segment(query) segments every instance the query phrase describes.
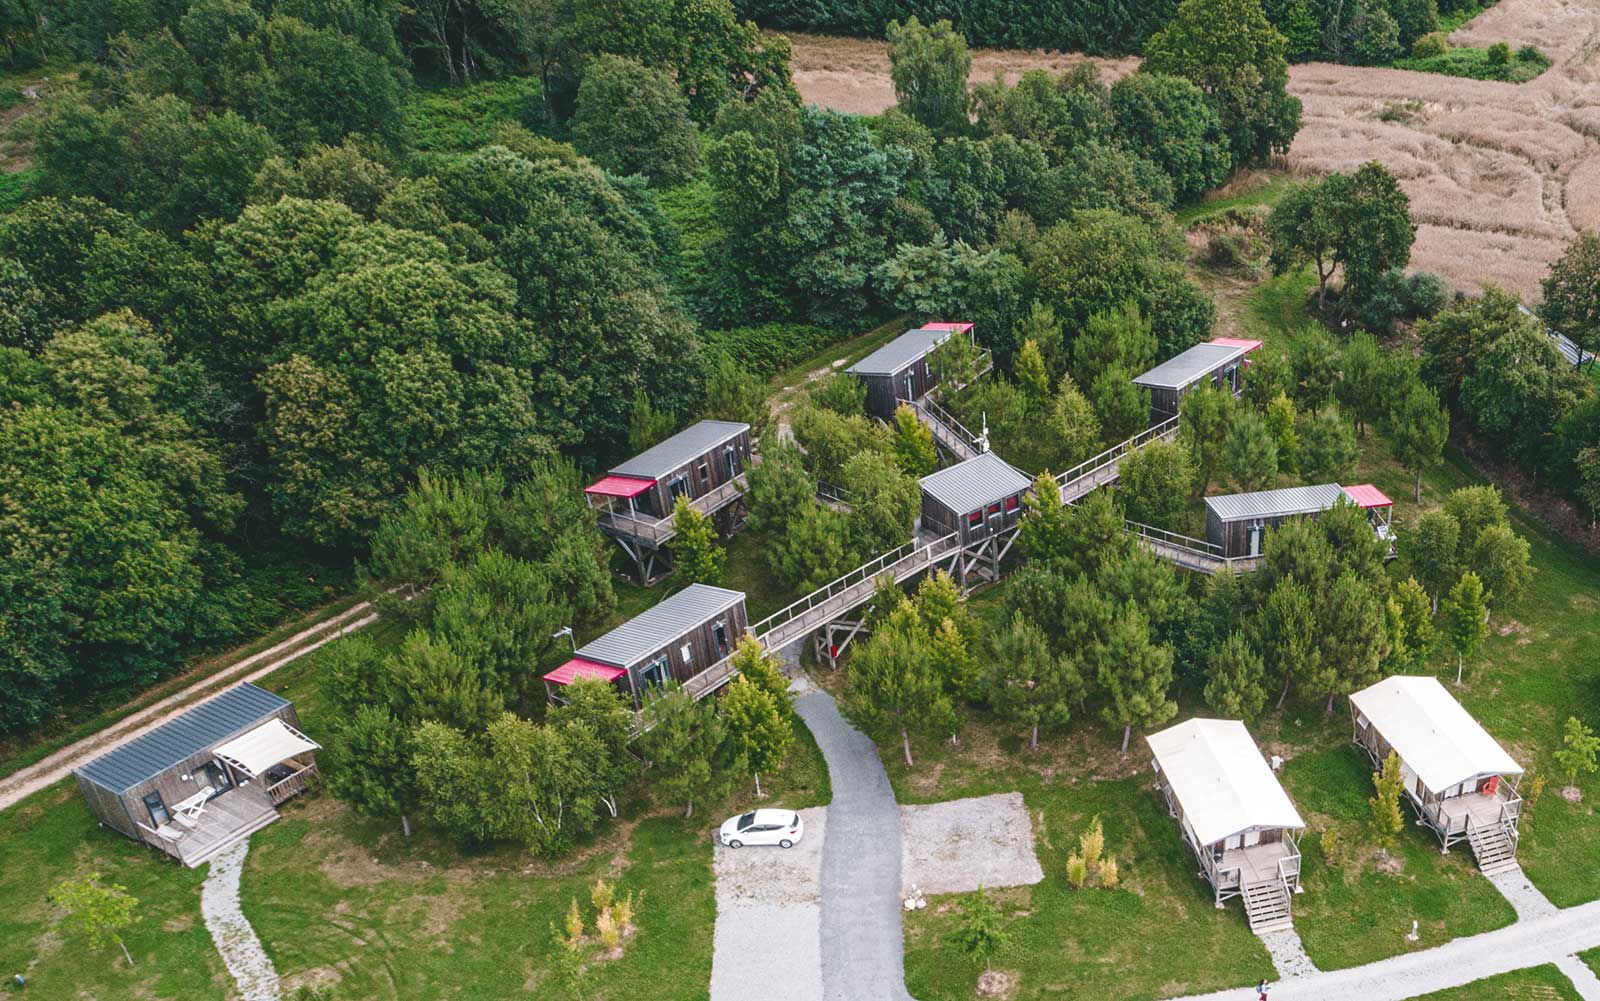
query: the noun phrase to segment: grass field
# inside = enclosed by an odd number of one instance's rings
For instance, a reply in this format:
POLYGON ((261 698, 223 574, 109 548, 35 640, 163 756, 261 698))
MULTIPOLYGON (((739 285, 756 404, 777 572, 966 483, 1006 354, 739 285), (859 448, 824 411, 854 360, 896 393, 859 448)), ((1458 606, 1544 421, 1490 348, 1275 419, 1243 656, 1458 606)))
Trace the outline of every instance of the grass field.
POLYGON ((1429 994, 1415 1001, 1581 1001, 1581 997, 1566 976, 1554 965, 1546 965, 1482 980, 1454 989, 1429 994))

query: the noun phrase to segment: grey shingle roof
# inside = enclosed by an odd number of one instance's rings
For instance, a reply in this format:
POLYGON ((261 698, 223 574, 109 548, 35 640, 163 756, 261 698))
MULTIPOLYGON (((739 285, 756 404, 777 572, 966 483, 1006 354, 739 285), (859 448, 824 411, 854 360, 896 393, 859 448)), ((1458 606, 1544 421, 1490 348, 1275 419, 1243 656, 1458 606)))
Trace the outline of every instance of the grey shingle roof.
POLYGON ((628 667, 678 637, 744 600, 744 592, 695 583, 579 649, 576 656, 618 667, 628 667))
POLYGON ((654 479, 665 475, 699 457, 719 445, 749 430, 749 424, 723 421, 703 420, 655 445, 611 470, 612 474, 654 479))
POLYGON ((1247 353, 1246 347, 1203 343, 1194 346, 1133 379, 1134 383, 1145 387, 1180 389, 1188 386, 1206 374, 1247 353))
POLYGON ((925 477, 920 480, 922 491, 957 514, 965 514, 1026 490, 1032 485, 1033 479, 992 452, 986 452, 925 477))
POLYGON ((194 755, 207 751, 275 714, 290 702, 248 682, 225 691, 175 718, 95 759, 73 772, 102 787, 120 793, 160 774, 194 755))
POLYGON ((869 375, 894 375, 948 339, 952 330, 932 330, 919 328, 905 333, 879 348, 847 369, 849 373, 869 375))
POLYGON ((1238 519, 1314 513, 1330 509, 1345 495, 1340 484, 1322 484, 1231 495, 1211 496, 1204 498, 1206 505, 1224 521, 1234 521, 1238 519))

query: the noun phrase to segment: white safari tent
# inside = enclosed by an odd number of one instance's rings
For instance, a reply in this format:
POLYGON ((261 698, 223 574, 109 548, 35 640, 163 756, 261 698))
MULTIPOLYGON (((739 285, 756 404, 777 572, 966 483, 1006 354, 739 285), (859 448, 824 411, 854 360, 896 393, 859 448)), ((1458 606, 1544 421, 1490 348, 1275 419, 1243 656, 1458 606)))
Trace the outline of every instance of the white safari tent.
POLYGON ((1200 861, 1205 877, 1213 884, 1218 908, 1230 897, 1243 897, 1252 928, 1258 932, 1282 927, 1290 921, 1290 897, 1299 887, 1300 857, 1294 834, 1306 826, 1241 721, 1192 719, 1147 737, 1158 785, 1187 842, 1200 861))
POLYGON ((1393 676, 1350 696, 1356 743, 1365 748, 1378 768, 1392 750, 1399 758, 1406 794, 1422 821, 1437 832, 1445 849, 1464 840, 1471 844, 1481 867, 1488 869, 1513 864, 1518 839, 1517 826, 1521 801, 1515 786, 1524 770, 1434 677, 1393 676))

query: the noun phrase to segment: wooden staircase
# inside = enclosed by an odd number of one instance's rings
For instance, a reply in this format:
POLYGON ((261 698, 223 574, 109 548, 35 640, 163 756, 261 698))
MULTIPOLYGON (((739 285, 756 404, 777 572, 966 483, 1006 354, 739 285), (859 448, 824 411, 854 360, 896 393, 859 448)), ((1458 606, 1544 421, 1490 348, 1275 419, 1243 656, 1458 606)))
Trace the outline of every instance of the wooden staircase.
POLYGON ((1292 928, 1291 903, 1291 894, 1285 881, 1280 878, 1273 878, 1245 885, 1241 891, 1251 931, 1258 935, 1292 928))
POLYGON ((1473 824, 1468 827, 1469 841, 1481 871, 1486 875, 1493 875, 1516 867, 1516 844, 1506 824, 1478 825, 1473 824))

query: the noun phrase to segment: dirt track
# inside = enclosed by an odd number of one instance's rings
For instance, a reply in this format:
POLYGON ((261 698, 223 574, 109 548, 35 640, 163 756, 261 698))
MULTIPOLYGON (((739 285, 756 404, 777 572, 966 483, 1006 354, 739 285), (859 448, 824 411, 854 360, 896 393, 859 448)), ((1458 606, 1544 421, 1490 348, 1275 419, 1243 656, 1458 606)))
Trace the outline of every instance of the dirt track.
MULTIPOLYGON (((1472 292, 1491 282, 1536 300, 1545 270, 1577 230, 1600 227, 1600 5, 1587 0, 1503 0, 1451 37, 1459 44, 1486 45, 1496 41, 1538 45, 1555 63, 1542 77, 1521 85, 1459 79, 1431 74, 1315 63, 1292 67, 1290 90, 1304 102, 1304 125, 1287 158, 1291 168, 1308 172, 1339 171, 1376 158, 1400 176, 1420 226, 1412 266, 1438 272, 1456 287, 1472 292)), ((794 79, 806 100, 843 111, 874 113, 894 103, 885 47, 877 42, 794 35, 794 79)), ((974 56, 973 82, 987 81, 1000 71, 1010 80, 1035 67, 1059 72, 1085 57, 1035 52, 979 50, 974 56)), ((1136 60, 1095 60, 1109 80, 1133 71, 1136 60)))

